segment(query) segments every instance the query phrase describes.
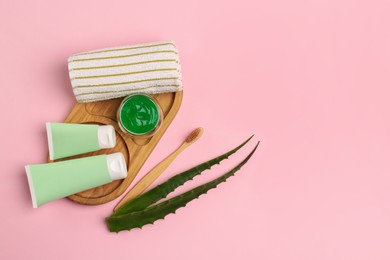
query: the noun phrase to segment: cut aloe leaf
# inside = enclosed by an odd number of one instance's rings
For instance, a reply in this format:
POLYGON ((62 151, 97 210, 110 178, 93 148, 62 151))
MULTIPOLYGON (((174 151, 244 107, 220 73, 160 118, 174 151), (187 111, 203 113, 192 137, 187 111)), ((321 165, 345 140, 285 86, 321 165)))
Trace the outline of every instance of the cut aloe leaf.
POLYGON ((140 210, 144 209, 153 204, 166 197, 177 188, 182 185, 186 182, 193 179, 195 176, 199 175, 204 171, 219 163, 223 160, 228 158, 228 157, 236 152, 252 139, 253 135, 241 144, 228 152, 206 162, 198 165, 182 173, 176 175, 169 179, 165 182, 146 192, 134 199, 130 201, 124 205, 112 214, 112 216, 117 216, 122 214, 140 210))
POLYGON ((246 164, 256 150, 259 144, 259 141, 251 152, 242 162, 225 174, 209 182, 192 189, 182 194, 150 207, 141 210, 129 212, 122 214, 114 214, 106 219, 110 232, 118 232, 124 230, 130 230, 134 228, 140 228, 147 224, 151 224, 160 219, 164 219, 168 214, 175 213, 177 209, 186 206, 187 203, 198 198, 201 194, 206 194, 209 190, 214 188, 221 183, 226 181, 230 177, 234 175, 242 166, 246 164))

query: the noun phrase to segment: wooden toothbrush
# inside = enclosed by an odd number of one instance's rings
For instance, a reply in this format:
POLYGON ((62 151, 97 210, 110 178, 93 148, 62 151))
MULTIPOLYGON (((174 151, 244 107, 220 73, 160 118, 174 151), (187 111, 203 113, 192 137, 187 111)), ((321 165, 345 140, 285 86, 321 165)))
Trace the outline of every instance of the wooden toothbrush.
POLYGON ((127 202, 133 199, 138 196, 155 181, 183 150, 187 148, 201 137, 204 131, 203 127, 199 127, 192 131, 187 137, 180 147, 179 147, 167 157, 162 161, 158 164, 139 181, 120 201, 114 208, 114 212, 127 202))

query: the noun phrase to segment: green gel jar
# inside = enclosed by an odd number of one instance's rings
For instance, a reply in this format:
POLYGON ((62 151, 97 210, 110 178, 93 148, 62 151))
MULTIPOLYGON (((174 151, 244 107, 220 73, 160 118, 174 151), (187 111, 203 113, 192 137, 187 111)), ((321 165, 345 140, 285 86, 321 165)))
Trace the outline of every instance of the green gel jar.
POLYGON ((153 135, 157 131, 161 124, 163 119, 162 111, 156 100, 152 96, 145 94, 134 94, 125 98, 122 102, 118 110, 117 119, 118 117, 118 123, 120 127, 123 132, 128 133, 134 136, 141 136, 148 137, 153 135))

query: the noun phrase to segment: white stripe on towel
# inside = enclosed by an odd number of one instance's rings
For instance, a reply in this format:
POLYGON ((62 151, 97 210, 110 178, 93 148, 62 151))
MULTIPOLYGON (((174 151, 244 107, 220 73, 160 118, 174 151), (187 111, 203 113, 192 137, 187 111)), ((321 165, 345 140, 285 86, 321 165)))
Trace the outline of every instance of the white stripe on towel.
POLYGON ((153 70, 169 68, 175 68, 180 71, 180 64, 176 61, 171 61, 157 60, 157 62, 153 62, 137 64, 126 65, 114 67, 109 67, 99 66, 99 68, 82 70, 74 70, 68 71, 71 79, 78 77, 96 76, 103 75, 108 75, 133 72, 149 70, 153 70))

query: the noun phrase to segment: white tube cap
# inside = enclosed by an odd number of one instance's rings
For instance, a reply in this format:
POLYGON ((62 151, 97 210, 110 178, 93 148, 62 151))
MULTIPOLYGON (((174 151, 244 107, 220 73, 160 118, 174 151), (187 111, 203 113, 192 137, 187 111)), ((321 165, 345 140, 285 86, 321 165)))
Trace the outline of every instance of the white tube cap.
POLYGON ((26 173, 28 180, 29 187, 31 195, 32 200, 33 208, 37 208, 37 202, 35 192, 35 190, 31 174, 30 170, 29 165, 26 165, 25 168, 26 173))
POLYGON ((116 136, 114 127, 110 125, 105 125, 103 126, 99 126, 98 129, 98 140, 100 149, 112 148, 115 146, 116 142, 116 136))
POLYGON ((117 153, 108 154, 107 157, 107 165, 109 173, 110 176, 113 181, 116 180, 123 179, 127 177, 127 168, 125 159, 122 153, 121 152, 117 152, 117 153))

